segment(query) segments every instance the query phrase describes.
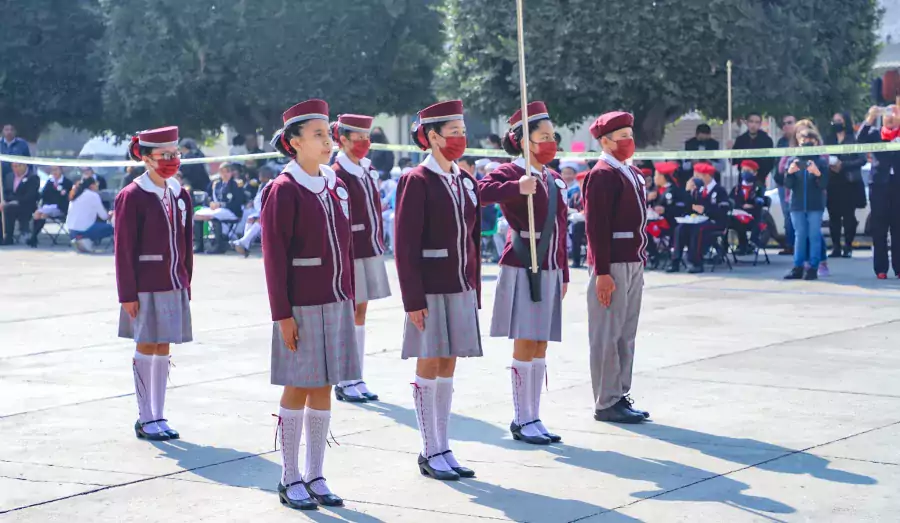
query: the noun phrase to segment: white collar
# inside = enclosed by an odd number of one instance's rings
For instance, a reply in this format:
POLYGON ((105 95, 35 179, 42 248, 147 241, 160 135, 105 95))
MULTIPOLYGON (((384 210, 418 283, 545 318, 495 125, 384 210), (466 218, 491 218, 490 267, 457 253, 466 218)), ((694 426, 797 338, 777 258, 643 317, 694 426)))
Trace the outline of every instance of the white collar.
POLYGON ((319 169, 321 176, 312 176, 306 173, 300 165, 294 160, 293 160, 284 167, 284 172, 290 173, 299 184, 314 193, 319 194, 323 192, 325 188, 334 189, 336 182, 336 175, 330 167, 320 164, 319 169))
POLYGON ((626 165, 619 161, 612 155, 604 151, 600 157, 604 161, 611 166, 620 170, 627 169, 627 165, 626 165))
POLYGON ((358 164, 354 163, 346 154, 344 151, 340 151, 337 155, 336 159, 343 169, 355 176, 360 177, 365 177, 371 166, 371 160, 365 157, 360 159, 358 164))
MULTIPOLYGON (((526 166, 524 158, 520 156, 516 158, 513 162, 513 164, 522 169, 525 170, 526 166)), ((532 164, 531 168, 531 172, 538 175, 543 176, 545 172, 537 170, 532 164)))
POLYGON ((704 187, 708 193, 712 191, 715 186, 716 188, 717 183, 715 179, 712 179, 710 183, 704 187))
MULTIPOLYGON (((146 192, 150 192, 156 194, 161 199, 163 198, 165 189, 158 186, 150 179, 149 174, 146 172, 133 180, 137 185, 146 192)), ((179 182, 173 178, 170 178, 165 180, 167 188, 171 190, 176 198, 180 195, 181 190, 181 186, 179 182)))
POLYGON ((454 177, 460 175, 460 170, 456 162, 451 162, 451 173, 444 172, 432 154, 429 154, 424 161, 420 164, 430 170, 443 176, 450 177, 454 177))

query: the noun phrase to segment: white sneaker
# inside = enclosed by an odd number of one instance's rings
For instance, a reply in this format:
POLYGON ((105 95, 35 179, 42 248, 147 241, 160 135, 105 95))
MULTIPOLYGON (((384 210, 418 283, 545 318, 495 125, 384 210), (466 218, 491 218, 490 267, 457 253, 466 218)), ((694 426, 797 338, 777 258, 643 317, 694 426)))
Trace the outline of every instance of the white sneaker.
POLYGON ((73 244, 77 251, 83 253, 91 253, 93 249, 93 243, 91 239, 85 238, 81 238, 73 241, 73 244))

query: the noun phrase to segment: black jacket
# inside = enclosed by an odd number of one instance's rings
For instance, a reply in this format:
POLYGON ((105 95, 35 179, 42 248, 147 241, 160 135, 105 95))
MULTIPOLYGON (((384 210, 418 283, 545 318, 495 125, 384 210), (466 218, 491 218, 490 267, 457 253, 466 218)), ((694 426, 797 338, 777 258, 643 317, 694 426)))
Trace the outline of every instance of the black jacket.
POLYGON ((674 226, 676 217, 683 216, 690 212, 689 198, 685 190, 670 182, 669 186, 661 190, 658 186, 650 192, 656 192, 656 198, 647 201, 650 208, 663 207, 665 210, 664 216, 669 223, 674 226))
POLYGON ((222 203, 224 207, 230 210, 236 217, 240 219, 242 215, 246 201, 246 195, 243 189, 239 187, 235 178, 231 178, 225 185, 221 179, 211 182, 206 192, 210 196, 210 200, 222 203))
POLYGON ((379 151, 373 150, 369 152, 368 156, 372 162, 372 167, 381 173, 389 173, 394 166, 395 158, 394 153, 390 151, 379 151))
MULTIPOLYGON (((793 174, 785 174, 785 187, 792 190, 790 211, 824 211, 826 206, 825 191, 827 187, 830 173, 826 157, 818 156, 814 157, 799 157, 801 170, 793 174), (806 166, 806 161, 814 161, 822 176, 817 177, 807 171, 806 166)), ((794 160, 791 159, 788 165, 794 160)))
POLYGON ((58 185, 54 184, 52 178, 47 180, 41 192, 41 200, 43 205, 56 205, 59 210, 62 214, 66 214, 69 206, 69 195, 73 185, 72 181, 63 176, 58 185))
MULTIPOLYGON (((199 191, 209 187, 210 183, 210 178, 205 164, 182 164, 180 168, 183 181, 193 190, 199 191)), ((204 157, 203 153, 199 151, 185 153, 182 157, 185 159, 200 158, 204 157)))
POLYGON ((39 199, 40 185, 40 180, 37 174, 29 171, 14 191, 14 173, 11 171, 3 176, 3 188, 5 201, 9 204, 16 205, 20 212, 26 212, 33 213, 37 208, 37 204, 39 199))
MULTIPOLYGON (((759 149, 774 148, 774 143, 770 136, 765 132, 760 129, 755 138, 750 135, 749 131, 741 135, 735 140, 733 150, 752 149, 759 149)), ((775 164, 775 158, 735 158, 731 162, 738 167, 744 159, 752 159, 759 165, 759 169, 757 173, 757 182, 761 185, 765 185, 767 177, 771 172, 775 164)))
MULTIPOLYGON (((900 152, 877 152, 872 154, 874 158, 872 174, 871 175, 870 185, 877 185, 886 184, 892 181, 891 169, 896 174, 894 175, 895 183, 900 183, 900 152)), ((859 143, 882 143, 881 129, 864 124, 859 131, 857 138, 859 143)))
MULTIPOLYGON (((723 226, 727 225, 731 205, 727 191, 718 183, 707 193, 706 197, 703 196, 702 187, 694 190, 692 194, 692 205, 700 205, 704 207, 703 215, 707 216, 711 222, 717 225, 723 226)), ((693 208, 688 206, 688 213, 694 213, 693 208)))
POLYGON ((745 196, 744 188, 743 184, 738 184, 731 192, 730 196, 734 209, 744 210, 752 215, 756 218, 760 216, 762 209, 766 203, 765 188, 757 184, 750 186, 750 191, 749 198, 745 196), (745 209, 743 205, 752 205, 753 209, 745 209))

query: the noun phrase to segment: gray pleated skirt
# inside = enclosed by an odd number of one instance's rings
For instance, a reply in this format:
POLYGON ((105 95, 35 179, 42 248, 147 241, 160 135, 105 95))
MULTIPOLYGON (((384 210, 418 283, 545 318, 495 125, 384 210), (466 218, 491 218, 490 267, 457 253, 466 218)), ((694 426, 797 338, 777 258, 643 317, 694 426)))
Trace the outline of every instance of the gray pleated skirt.
POLYGON ((357 380, 361 379, 360 361, 356 343, 354 317, 354 304, 349 300, 317 306, 292 307, 293 316, 298 326, 297 352, 290 351, 284 343, 278 323, 274 321, 271 356, 271 383, 275 385, 312 388, 334 385, 341 381, 357 380))
POLYGON ((384 298, 391 296, 391 292, 383 255, 374 257, 358 259, 354 259, 355 283, 355 300, 357 304, 384 298))
POLYGON ((192 326, 189 296, 186 289, 161 292, 138 292, 139 309, 137 318, 133 319, 121 307, 119 320, 118 337, 132 339, 137 343, 178 344, 192 341, 192 326))
POLYGON ((527 269, 501 265, 495 296, 490 336, 495 337, 505 337, 510 339, 561 342, 562 270, 543 270, 541 277, 541 292, 542 301, 534 303, 531 299, 527 269))
POLYGON ((402 359, 415 358, 456 357, 479 357, 483 355, 481 344, 476 292, 472 291, 450 294, 426 294, 426 301, 428 316, 425 320, 425 330, 421 331, 406 317, 402 353, 402 359))

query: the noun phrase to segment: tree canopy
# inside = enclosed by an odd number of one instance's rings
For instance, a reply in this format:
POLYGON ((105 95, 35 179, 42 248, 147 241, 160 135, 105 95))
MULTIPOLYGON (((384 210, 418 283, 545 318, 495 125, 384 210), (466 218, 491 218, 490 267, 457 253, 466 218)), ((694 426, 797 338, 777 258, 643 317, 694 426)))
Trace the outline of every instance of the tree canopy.
POLYGON ((95 56, 96 44, 103 34, 102 19, 97 15, 97 0, 45 0, 11 1, 0 2, 4 15, 0 18, 3 58, 0 62, 0 113, 3 123, 13 123, 23 138, 34 141, 45 127, 53 122, 80 128, 95 128, 102 125, 101 97, 102 71, 95 56))
MULTIPOLYGON (((529 98, 545 100, 558 124, 573 124, 608 110, 630 110, 636 115, 636 138, 641 145, 659 142, 665 125, 693 108, 712 118, 727 117, 726 60, 733 60, 734 108, 737 116, 749 110, 819 116, 841 109, 859 109, 866 94, 869 72, 877 52, 875 31, 880 13, 876 0, 819 0, 815 2, 778 2, 771 0, 660 0, 641 2, 626 0, 528 0, 525 17, 527 74, 529 98)), ((470 106, 487 113, 511 114, 518 106, 519 88, 516 46, 515 3, 489 0, 446 0, 447 30, 451 50, 441 70, 440 87, 445 93, 461 96, 470 106)))
POLYGON ((441 14, 432 8, 432 1, 397 0, 354 1, 350 0, 311 1, 307 0, 155 0, 101 0, 107 19, 105 47, 108 51, 104 97, 108 127, 121 134, 152 125, 179 124, 187 135, 228 123, 243 131, 278 128, 282 112, 292 104, 315 96, 328 100, 333 115, 344 112, 373 113, 402 113, 432 101, 433 71, 443 42, 441 14))

